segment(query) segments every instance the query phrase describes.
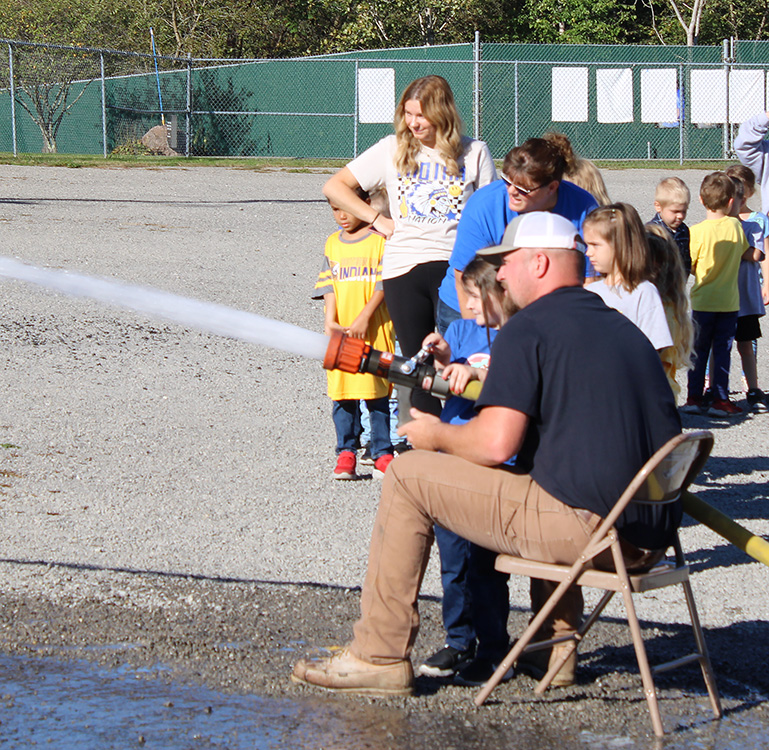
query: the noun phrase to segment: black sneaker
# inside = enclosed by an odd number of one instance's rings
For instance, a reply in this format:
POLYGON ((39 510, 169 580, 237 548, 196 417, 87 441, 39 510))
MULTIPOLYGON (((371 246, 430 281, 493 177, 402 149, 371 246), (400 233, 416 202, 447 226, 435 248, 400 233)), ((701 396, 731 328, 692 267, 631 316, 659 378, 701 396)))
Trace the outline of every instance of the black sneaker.
POLYGON ((418 674, 430 677, 449 677, 456 674, 460 669, 471 661, 475 653, 475 649, 474 645, 466 650, 460 650, 446 644, 444 647, 425 660, 420 666, 418 670, 418 674))
POLYGON ((397 456, 410 450, 413 448, 405 441, 401 441, 393 444, 393 455, 397 456))
POLYGON ((374 461, 373 457, 371 453, 371 447, 369 443, 364 446, 363 452, 359 459, 360 465, 374 465, 374 461))
POLYGON ((752 389, 747 392, 747 402, 753 412, 764 412, 769 411, 769 408, 766 401, 766 394, 760 389, 752 389))
MULTIPOLYGON (((484 658, 476 658, 469 664, 458 672, 454 677, 454 683, 458 685, 474 687, 478 687, 482 686, 489 680, 496 670, 499 664, 488 659, 484 658)), ((513 678, 514 674, 514 670, 512 666, 502 677, 501 682, 506 682, 513 678)))

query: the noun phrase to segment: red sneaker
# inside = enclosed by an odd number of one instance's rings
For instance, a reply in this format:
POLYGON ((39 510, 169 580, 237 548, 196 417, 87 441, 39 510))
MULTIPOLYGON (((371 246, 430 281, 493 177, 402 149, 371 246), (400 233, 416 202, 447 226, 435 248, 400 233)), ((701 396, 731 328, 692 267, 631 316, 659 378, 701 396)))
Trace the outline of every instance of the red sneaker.
POLYGON ((394 459, 394 454, 384 454, 375 460, 374 465, 373 476, 380 478, 384 476, 387 468, 394 459))
POLYGON ((689 396, 685 404, 681 407, 681 411, 685 413, 695 414, 699 414, 703 413, 704 406, 702 397, 689 396))
POLYGON ((338 456, 336 466, 333 473, 333 478, 339 480, 351 480, 357 478, 356 469, 356 454, 351 451, 342 451, 338 456))
POLYGON ((723 400, 714 400, 707 412, 710 416, 725 417, 730 417, 742 414, 743 410, 731 401, 727 399, 723 400))

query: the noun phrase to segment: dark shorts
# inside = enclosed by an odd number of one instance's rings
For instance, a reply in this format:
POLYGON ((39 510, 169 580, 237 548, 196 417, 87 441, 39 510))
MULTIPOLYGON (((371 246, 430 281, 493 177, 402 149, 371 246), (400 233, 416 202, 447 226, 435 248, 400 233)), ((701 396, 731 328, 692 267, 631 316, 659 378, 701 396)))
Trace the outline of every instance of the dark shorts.
POLYGON ((746 315, 737 318, 737 326, 735 336, 735 340, 739 342, 752 341, 762 337, 758 315, 746 315))

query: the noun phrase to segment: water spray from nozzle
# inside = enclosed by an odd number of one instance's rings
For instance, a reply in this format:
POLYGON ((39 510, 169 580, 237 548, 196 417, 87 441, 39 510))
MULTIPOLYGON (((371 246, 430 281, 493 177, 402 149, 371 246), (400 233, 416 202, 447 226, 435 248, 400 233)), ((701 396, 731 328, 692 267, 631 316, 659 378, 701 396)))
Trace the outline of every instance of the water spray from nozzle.
POLYGON ((218 304, 201 301, 146 287, 136 286, 113 280, 96 278, 66 271, 39 268, 0 256, 0 276, 32 283, 74 296, 93 299, 109 304, 161 317, 190 327, 252 343, 259 344, 319 360, 323 360, 328 344, 328 337, 290 324, 218 304))
MULTIPOLYGON (((115 280, 98 278, 62 270, 46 269, 25 264, 6 257, 0 257, 0 276, 31 283, 73 296, 86 298, 160 317, 194 328, 320 360, 326 369, 337 369, 353 373, 368 373, 382 377, 395 384, 410 388, 421 387, 426 376, 434 382, 430 392, 442 398, 451 395, 447 381, 436 375, 436 370, 425 362, 431 352, 425 348, 410 359, 373 349, 365 341, 337 332, 330 337, 289 324, 218 304, 192 299, 150 288, 126 284, 115 280)), ((461 395, 474 400, 480 392, 480 382, 472 381, 461 395)))

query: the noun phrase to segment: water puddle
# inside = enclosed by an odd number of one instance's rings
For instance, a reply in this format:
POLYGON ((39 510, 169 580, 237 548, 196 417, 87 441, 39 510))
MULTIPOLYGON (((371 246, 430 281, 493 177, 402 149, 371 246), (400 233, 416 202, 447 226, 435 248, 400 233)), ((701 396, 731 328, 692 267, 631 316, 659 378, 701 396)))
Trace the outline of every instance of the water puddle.
POLYGON ((249 696, 232 696, 197 686, 185 686, 145 677, 137 670, 108 671, 80 661, 60 662, 47 658, 0 656, 0 744, 3 748, 41 746, 48 748, 161 748, 169 750, 193 748, 251 748, 265 750, 286 746, 286 730, 300 722, 302 711, 292 702, 249 696))
POLYGON ((0 655, 0 746, 5 750, 40 747, 56 750, 129 750, 203 750, 211 748, 234 750, 274 750, 286 748, 304 748, 344 750, 432 748, 450 749, 514 747, 519 750, 736 750, 769 746, 769 714, 762 706, 735 712, 719 722, 706 721, 670 734, 661 742, 582 731, 569 739, 541 725, 536 732, 516 730, 514 721, 502 731, 447 714, 439 717, 357 702, 307 697, 295 699, 226 694, 202 686, 181 684, 157 678, 158 667, 151 670, 122 667, 111 671, 83 661, 59 661, 47 658, 0 655))

